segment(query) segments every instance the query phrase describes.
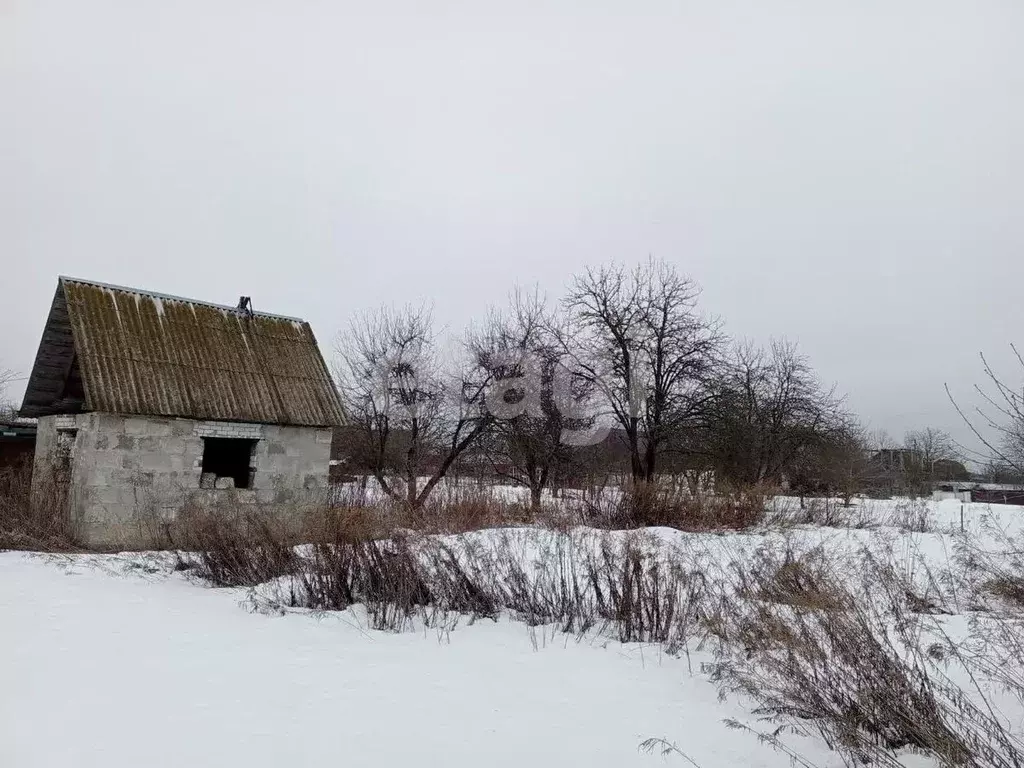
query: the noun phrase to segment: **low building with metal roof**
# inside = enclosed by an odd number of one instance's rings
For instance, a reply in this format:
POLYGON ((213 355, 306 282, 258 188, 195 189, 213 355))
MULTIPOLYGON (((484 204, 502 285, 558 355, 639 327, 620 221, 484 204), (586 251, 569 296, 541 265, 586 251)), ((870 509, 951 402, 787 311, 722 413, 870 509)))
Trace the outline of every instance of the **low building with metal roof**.
POLYGON ((189 505, 213 504, 225 498, 276 509, 314 503, 327 486, 332 428, 344 422, 339 397, 309 324, 301 319, 253 311, 247 296, 233 307, 61 276, 58 282, 20 413, 38 420, 35 465, 36 476, 57 474, 68 487, 68 516, 84 544, 103 547, 150 546, 155 535, 189 505))
POLYGON ((0 472, 13 469, 17 470, 21 469, 31 462, 35 449, 37 425, 34 419, 12 417, 0 415, 0 472))

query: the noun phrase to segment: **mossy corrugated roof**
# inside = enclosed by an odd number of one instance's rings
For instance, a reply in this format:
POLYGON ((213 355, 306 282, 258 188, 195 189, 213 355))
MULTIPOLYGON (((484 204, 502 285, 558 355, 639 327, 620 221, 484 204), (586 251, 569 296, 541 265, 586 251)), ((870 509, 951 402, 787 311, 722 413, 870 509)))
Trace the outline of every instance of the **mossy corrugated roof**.
MULTIPOLYGON (((64 360, 66 377, 77 366, 84 390, 83 410, 295 425, 328 426, 342 423, 342 412, 338 396, 309 324, 303 320, 239 309, 144 291, 61 277, 50 317, 66 318, 73 344, 73 360, 64 360), (60 311, 59 302, 66 304, 66 315, 60 311)), ((46 332, 35 366, 55 368, 52 361, 67 357, 69 347, 54 342, 48 353, 46 332)), ((31 400, 34 369, 22 414, 42 415, 48 406, 31 400)), ((41 369, 38 381, 44 384, 47 372, 41 369)))

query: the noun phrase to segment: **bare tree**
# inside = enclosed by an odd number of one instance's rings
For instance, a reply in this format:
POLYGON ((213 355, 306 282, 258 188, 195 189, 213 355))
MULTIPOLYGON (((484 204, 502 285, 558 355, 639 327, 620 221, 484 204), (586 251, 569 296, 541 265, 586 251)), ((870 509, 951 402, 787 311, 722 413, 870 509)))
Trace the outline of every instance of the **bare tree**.
POLYGON ((484 328, 471 336, 470 345, 477 363, 491 382, 485 399, 490 413, 497 417, 481 448, 496 476, 529 488, 532 509, 539 509, 543 492, 558 469, 568 461, 572 448, 561 437, 568 420, 562 416, 555 390, 556 379, 561 368, 563 354, 554 329, 558 324, 539 290, 527 293, 517 289, 511 297, 509 306, 504 312, 492 311, 484 328))
POLYGON ((348 333, 338 335, 336 345, 339 388, 352 430, 358 435, 359 464, 369 469, 387 495, 414 508, 422 505, 459 456, 477 440, 491 421, 481 403, 486 382, 473 382, 455 367, 442 365, 434 333, 431 311, 424 307, 406 307, 400 310, 385 308, 363 314, 352 321, 348 333), (421 488, 419 482, 425 472, 428 478, 421 488), (405 486, 400 490, 395 478, 405 486))
POLYGON ((1016 415, 1005 428, 1005 433, 1002 437, 1001 444, 1002 453, 1006 456, 1005 462, 1017 470, 1018 474, 1024 473, 1024 416, 1016 415))
POLYGON ((1024 483, 1024 472, 1019 471, 1010 465, 998 460, 990 460, 984 464, 980 474, 987 482, 999 484, 1017 484, 1024 483))
POLYGON ((864 435, 864 440, 866 448, 870 451, 875 452, 889 450, 897 448, 897 444, 885 429, 880 428, 870 431, 864 435))
POLYGON ((846 427, 828 431, 812 443, 801 449, 791 463, 788 471, 791 490, 799 495, 802 508, 806 494, 816 494, 841 497, 845 506, 850 506, 855 495, 871 488, 874 481, 874 465, 871 459, 870 438, 859 426, 851 421, 846 427))
POLYGON ((926 427, 922 429, 907 431, 904 440, 904 448, 915 453, 926 468, 941 460, 959 460, 959 452, 953 439, 947 432, 931 427, 926 427))
POLYGON ((696 308, 699 290, 695 283, 666 262, 651 260, 631 270, 618 265, 590 269, 576 279, 563 303, 568 314, 570 335, 563 337, 563 344, 579 373, 598 390, 612 419, 622 427, 629 449, 633 481, 650 481, 658 471, 658 461, 673 433, 677 435, 698 423, 714 394, 709 384, 723 344, 718 322, 699 315, 696 308))
MULTIPOLYGON (((835 389, 824 387, 805 358, 789 341, 773 341, 766 351, 746 342, 738 345, 719 385, 719 392, 709 432, 709 439, 717 470, 725 478, 739 484, 777 482, 798 471, 807 474, 809 457, 822 453, 823 448, 846 448, 851 442, 852 421, 835 389)), ((820 461, 810 462, 820 474, 820 461)))
POLYGON ((985 404, 976 406, 970 415, 959 405, 946 383, 946 392, 952 404, 964 421, 988 452, 987 459, 996 465, 1011 469, 1018 474, 1024 474, 1024 359, 1016 346, 1011 344, 1011 348, 1020 367, 1021 380, 1014 384, 996 374, 983 353, 979 354, 987 383, 984 387, 976 384, 974 388, 985 404))
POLYGON ((910 476, 911 484, 920 488, 930 485, 934 480, 966 480, 968 473, 963 465, 960 452, 953 438, 945 431, 930 427, 907 432, 904 439, 904 448, 908 456, 906 469, 910 476))
POLYGON ((7 399, 7 389, 11 382, 16 381, 17 375, 13 370, 0 368, 0 417, 14 417, 17 412, 17 408, 15 404, 7 399))

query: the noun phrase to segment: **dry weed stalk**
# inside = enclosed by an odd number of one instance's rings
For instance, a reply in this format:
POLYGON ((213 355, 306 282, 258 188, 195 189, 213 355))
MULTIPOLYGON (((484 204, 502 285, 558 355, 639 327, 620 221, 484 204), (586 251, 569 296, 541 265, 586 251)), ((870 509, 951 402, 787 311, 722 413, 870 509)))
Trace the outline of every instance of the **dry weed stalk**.
POLYGON ((69 491, 66 475, 57 467, 48 470, 40 469, 34 477, 31 460, 18 465, 0 470, 0 550, 11 549, 46 551, 72 551, 80 549, 69 512, 69 491))

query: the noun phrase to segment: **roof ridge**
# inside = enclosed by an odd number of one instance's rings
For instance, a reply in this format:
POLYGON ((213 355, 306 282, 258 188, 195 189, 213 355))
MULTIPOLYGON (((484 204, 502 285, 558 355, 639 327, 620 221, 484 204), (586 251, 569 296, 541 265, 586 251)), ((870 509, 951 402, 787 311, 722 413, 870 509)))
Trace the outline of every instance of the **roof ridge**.
MULTIPOLYGON (((165 300, 201 305, 243 314, 248 314, 248 312, 239 308, 203 300, 152 291, 68 276, 60 275, 58 279, 61 283, 68 282, 91 286, 165 300)), ((252 315, 307 324, 307 321, 301 318, 253 310, 252 315)))

